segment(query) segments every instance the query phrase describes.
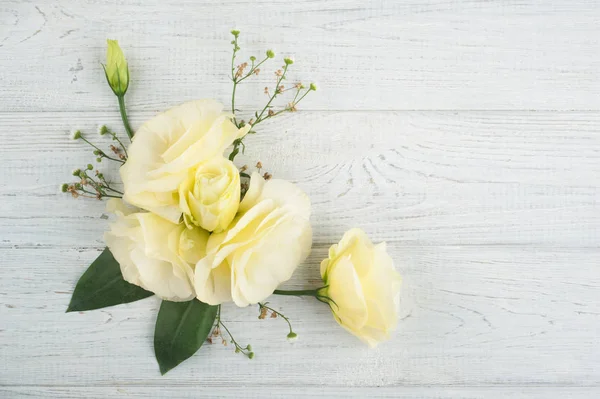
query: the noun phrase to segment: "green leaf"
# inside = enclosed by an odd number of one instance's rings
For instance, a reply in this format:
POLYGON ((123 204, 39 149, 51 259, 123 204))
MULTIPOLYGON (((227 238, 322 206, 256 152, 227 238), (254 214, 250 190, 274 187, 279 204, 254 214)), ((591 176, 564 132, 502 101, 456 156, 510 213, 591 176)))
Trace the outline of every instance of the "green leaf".
POLYGON ((217 314, 218 306, 212 306, 195 299, 187 302, 172 302, 163 300, 157 317, 154 340, 155 355, 159 365, 160 371, 163 375, 193 355, 207 339, 212 329, 217 314))
POLYGON ((136 301, 154 295, 153 293, 145 290, 124 280, 119 265, 107 247, 94 262, 93 262, 79 280, 73 293, 67 312, 91 310, 136 301))

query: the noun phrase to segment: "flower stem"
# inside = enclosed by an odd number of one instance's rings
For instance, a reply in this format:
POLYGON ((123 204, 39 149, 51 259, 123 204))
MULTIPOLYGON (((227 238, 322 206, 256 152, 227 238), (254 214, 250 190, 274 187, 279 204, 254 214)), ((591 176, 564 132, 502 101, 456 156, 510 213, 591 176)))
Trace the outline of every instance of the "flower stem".
POLYGON ((238 82, 235 79, 233 82, 232 98, 231 102, 232 114, 234 115, 233 118, 233 122, 239 129, 239 125, 235 117, 235 100, 236 90, 238 82))
POLYGON ((130 140, 132 139, 133 135, 133 133, 129 123, 125 107, 124 96, 125 95, 119 95, 118 98, 119 105, 121 117, 127 134, 130 140))
POLYGON ((275 88, 274 93, 269 100, 259 115, 258 115, 256 120, 253 125, 254 126, 261 122, 264 119, 261 119, 262 115, 266 112, 273 100, 276 98, 277 94, 281 94, 278 91, 282 81, 285 79, 285 75, 287 71, 288 67, 288 63, 284 67, 282 74, 277 81, 275 88))
POLYGON ((258 302, 259 306, 261 309, 263 308, 267 309, 284 319, 288 325, 289 329, 289 333, 293 333, 292 325, 291 324, 289 320, 286 316, 272 308, 268 306, 267 307, 267 303, 262 303, 258 302))
POLYGON ((313 290, 275 290, 273 293, 277 295, 298 296, 311 296, 315 297, 318 296, 318 293, 320 289, 317 289, 313 290))
POLYGON ((236 88, 238 83, 235 72, 235 62, 236 54, 239 49, 238 42, 238 36, 234 35, 233 47, 233 51, 231 65, 231 76, 233 83, 231 106, 233 117, 232 121, 239 129, 239 125, 236 119, 235 114, 235 102, 236 88))
MULTIPOLYGON (((229 336, 232 343, 234 344, 236 353, 241 353, 250 359, 254 358, 254 353, 253 353, 250 345, 243 347, 237 343, 232 334, 229 330, 221 320, 221 305, 218 305, 216 320, 216 325, 215 330, 217 335, 222 337, 220 330, 220 326, 226 331, 229 336)), ((215 333, 212 334, 215 335, 215 333)))
POLYGON ((103 151, 98 147, 89 141, 88 141, 82 134, 81 139, 92 147, 94 148, 101 153, 103 153, 103 151))
POLYGON ((98 147, 89 141, 82 135, 81 138, 82 140, 98 151, 98 156, 114 161, 119 162, 123 164, 124 162, 122 160, 110 157, 111 156, 106 155, 106 153, 98 147))
POLYGON ((299 296, 309 296, 313 297, 319 301, 328 304, 331 308, 331 304, 337 306, 334 300, 328 296, 326 290, 328 286, 324 286, 313 290, 276 290, 272 293, 276 295, 299 296))
POLYGON ((127 149, 126 148, 118 137, 116 133, 111 131, 111 134, 113 138, 117 141, 123 150, 126 158, 128 157, 127 149))

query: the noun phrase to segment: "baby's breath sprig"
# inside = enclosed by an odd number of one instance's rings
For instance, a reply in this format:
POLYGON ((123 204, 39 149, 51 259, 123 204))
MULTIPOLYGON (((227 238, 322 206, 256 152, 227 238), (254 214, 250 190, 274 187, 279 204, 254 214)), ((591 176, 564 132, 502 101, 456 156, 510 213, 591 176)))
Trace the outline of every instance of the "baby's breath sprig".
POLYGON ((113 152, 123 161, 126 161, 128 156, 126 148, 120 140, 115 132, 111 130, 105 125, 101 125, 98 130, 100 135, 103 136, 107 134, 110 135, 113 141, 117 141, 119 147, 112 145, 110 147, 113 152))
POLYGON ((259 314, 258 318, 262 320, 266 318, 268 311, 272 312, 271 313, 270 318, 276 318, 279 316, 285 320, 288 325, 289 329, 289 333, 287 334, 287 338, 289 341, 293 341, 297 338, 297 334, 293 331, 292 326, 288 318, 280 312, 268 306, 268 302, 262 303, 259 302, 259 314))
MULTIPOLYGON (((250 57, 250 64, 249 66, 247 61, 235 66, 236 53, 240 50, 238 39, 240 34, 239 30, 232 30, 231 33, 234 37, 234 39, 231 43, 233 46, 233 51, 231 67, 231 77, 233 84, 231 107, 232 112, 235 116, 236 111, 235 104, 236 86, 249 77, 260 73, 260 66, 270 58, 274 58, 275 54, 272 50, 267 50, 265 58, 257 63, 257 59, 254 55, 250 57), (247 73, 246 70, 250 65, 250 67, 247 73)), ((234 115, 233 120, 237 127, 241 127, 239 123, 236 120, 234 115)))
MULTIPOLYGON (((217 311, 216 324, 212 335, 215 337, 221 337, 223 343, 225 346, 227 341, 223 338, 222 333, 220 328, 222 327, 228 334, 232 344, 235 346, 235 353, 241 353, 250 359, 253 359, 255 355, 250 344, 243 347, 238 344, 229 330, 222 321, 220 317, 221 315, 221 305, 219 305, 217 311)), ((212 344, 212 336, 209 340, 212 344)))
POLYGON ((75 198, 80 197, 101 199, 106 197, 109 198, 122 198, 123 193, 110 186, 110 185, 102 173, 97 170, 95 172, 95 178, 87 173, 93 170, 93 165, 89 164, 83 169, 77 169, 72 172, 73 176, 78 177, 81 181, 70 184, 66 183, 61 186, 61 191, 65 193, 70 193, 75 198))
MULTIPOLYGON (((258 75, 260 71, 260 66, 268 60, 275 57, 273 50, 267 50, 265 58, 258 62, 256 57, 250 56, 250 63, 244 62, 236 66, 236 56, 240 49, 238 40, 240 34, 240 30, 232 30, 231 33, 235 38, 230 42, 233 46, 233 52, 231 64, 231 77, 233 84, 231 106, 232 113, 234 114, 232 120, 236 127, 241 128, 247 124, 251 125, 251 130, 247 133, 251 134, 256 133, 253 129, 260 123, 266 120, 285 112, 293 112, 297 111, 297 105, 308 93, 317 89, 315 84, 311 83, 308 88, 301 83, 297 83, 293 87, 286 89, 282 83, 286 78, 289 66, 295 62, 292 57, 285 57, 283 66, 275 72, 276 78, 275 88, 271 91, 268 87, 265 87, 265 93, 269 98, 268 102, 262 110, 254 113, 254 117, 247 122, 236 119, 235 99, 237 87, 242 81, 253 75, 258 75), (274 110, 273 102, 277 96, 291 90, 296 90, 296 93, 292 101, 287 104, 284 108, 278 111, 274 110)), ((233 144, 234 148, 230 154, 229 158, 232 162, 240 151, 244 154, 245 148, 243 137, 235 140, 233 144)))
MULTIPOLYGON (((76 130, 73 134, 73 140, 82 140, 93 148, 94 148, 93 154, 97 156, 97 162, 101 162, 103 158, 124 164, 126 159, 114 158, 108 155, 102 150, 97 146, 84 137, 84 136, 80 130, 76 130)), ((115 150, 112 151, 115 152, 115 150)))

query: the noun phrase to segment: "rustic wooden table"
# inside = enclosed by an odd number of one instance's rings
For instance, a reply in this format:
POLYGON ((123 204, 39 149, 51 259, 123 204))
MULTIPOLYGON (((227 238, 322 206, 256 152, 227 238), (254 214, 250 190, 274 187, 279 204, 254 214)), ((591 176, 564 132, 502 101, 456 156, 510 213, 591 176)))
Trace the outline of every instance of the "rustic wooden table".
MULTIPOLYGON (((186 0, 136 1, 0 0, 0 278, 0 397, 61 397, 178 397, 475 397, 599 397, 600 391, 600 5, 593 1, 369 1, 359 0, 299 1, 247 0, 199 2, 186 0), (337 326, 326 307, 309 300, 276 297, 270 302, 293 319, 300 340, 289 345, 281 320, 257 320, 257 308, 224 307, 225 318, 240 340, 252 343, 257 356, 251 361, 220 345, 212 345, 161 378, 151 344, 158 302, 156 298, 94 312, 64 314, 76 281, 103 246, 102 235, 107 226, 102 202, 72 199, 57 191, 60 183, 70 180, 70 171, 93 160, 89 150, 69 139, 69 129, 78 128, 93 135, 100 122, 121 129, 116 102, 101 72, 106 38, 118 38, 130 62, 131 84, 126 100, 134 127, 156 113, 185 100, 210 97, 229 102, 230 28, 241 29, 242 54, 253 55, 273 47, 279 55, 294 54, 291 80, 316 81, 320 89, 295 113, 273 121, 247 140, 246 164, 260 160, 273 175, 296 181, 313 200, 314 251, 287 286, 298 288, 318 284, 318 263, 349 226, 362 226, 376 241, 386 241, 404 280, 401 321, 394 339, 372 351, 337 326)), ((273 80, 269 68, 240 89, 240 108, 251 112, 264 102, 262 89, 273 80)))

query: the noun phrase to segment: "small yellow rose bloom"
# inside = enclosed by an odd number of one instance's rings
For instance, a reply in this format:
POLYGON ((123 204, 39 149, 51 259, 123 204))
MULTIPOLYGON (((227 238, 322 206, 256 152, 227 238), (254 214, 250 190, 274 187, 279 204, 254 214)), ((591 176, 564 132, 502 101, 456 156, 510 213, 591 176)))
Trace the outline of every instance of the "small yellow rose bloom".
MULTIPOLYGON (((231 119, 233 114, 223 111, 223 105, 213 100, 206 99, 184 103, 156 116, 144 124, 138 129, 128 150, 128 161, 119 169, 124 186, 124 200, 131 204, 157 214, 174 223, 179 223, 183 210, 181 205, 187 206, 194 218, 202 214, 202 210, 197 209, 195 214, 188 197, 183 204, 180 200, 181 184, 189 188, 190 175, 196 176, 199 167, 218 157, 222 157, 224 152, 235 140, 244 136, 250 129, 250 125, 238 129, 231 119)), ((210 202, 208 198, 203 197, 199 199, 210 202)), ((200 178, 207 177, 201 172, 200 178)))
POLYGON ((355 228, 346 232, 341 241, 330 248, 328 258, 321 262, 321 275, 326 287, 319 293, 331 299, 330 305, 336 320, 340 325, 373 347, 378 343, 389 338, 391 332, 395 329, 398 319, 399 294, 401 282, 401 277, 394 267, 392 260, 386 251, 385 243, 374 245, 362 230, 355 228))
POLYGON ((187 226, 195 225, 209 231, 219 232, 225 230, 237 213, 240 200, 240 176, 237 168, 231 161, 219 155, 207 162, 201 164, 194 170, 190 170, 187 179, 179 186, 179 195, 180 207, 183 212, 184 220, 187 226))
POLYGON ((129 83, 129 74, 127 62, 117 40, 113 40, 107 39, 108 46, 107 49, 107 61, 104 67, 105 74, 108 82, 115 95, 122 96, 126 93, 129 83))

